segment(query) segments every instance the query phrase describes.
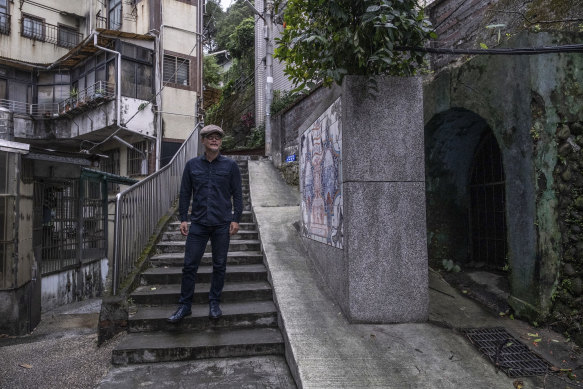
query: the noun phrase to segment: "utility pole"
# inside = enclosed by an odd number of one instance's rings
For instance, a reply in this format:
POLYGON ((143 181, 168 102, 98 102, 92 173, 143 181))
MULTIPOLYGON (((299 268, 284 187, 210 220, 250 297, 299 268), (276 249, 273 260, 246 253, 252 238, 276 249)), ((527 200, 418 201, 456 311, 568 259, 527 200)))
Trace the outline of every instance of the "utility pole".
POLYGON ((273 15, 274 5, 273 0, 266 0, 265 2, 263 15, 247 0, 243 1, 249 6, 256 15, 264 21, 264 35, 266 42, 265 73, 266 77, 265 84, 265 148, 265 154, 270 157, 271 153, 271 139, 272 137, 270 117, 271 119, 270 110, 273 98, 273 46, 272 42, 273 22, 273 15))
POLYGON ((274 7, 273 0, 266 0, 264 17, 265 21, 266 57, 266 81, 265 85, 266 89, 266 96, 265 100, 266 104, 265 111, 265 153, 267 156, 271 156, 271 144, 272 140, 271 121, 270 123, 271 116, 270 112, 273 96, 273 46, 272 42, 273 22, 273 9, 274 7))

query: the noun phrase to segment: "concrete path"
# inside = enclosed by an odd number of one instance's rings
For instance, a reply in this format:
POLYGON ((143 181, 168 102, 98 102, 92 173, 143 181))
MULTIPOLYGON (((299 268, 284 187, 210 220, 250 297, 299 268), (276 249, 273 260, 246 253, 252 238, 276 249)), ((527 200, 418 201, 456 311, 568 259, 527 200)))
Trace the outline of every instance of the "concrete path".
MULTIPOLYGON (((321 283, 304 251, 296 229, 300 214, 299 195, 282 181, 278 172, 269 161, 249 161, 249 169, 252 201, 272 282, 281 316, 280 320, 286 342, 286 358, 299 388, 416 388, 513 388, 520 383, 498 372, 455 328, 503 326, 510 328, 515 336, 528 338, 527 333, 537 331, 524 323, 494 316, 453 289, 434 272, 430 272, 430 319, 428 323, 382 325, 378 324, 352 324, 347 321, 321 283)), ((524 388, 569 388, 568 383, 548 377, 545 384, 541 378, 521 379, 524 388)), ((570 345, 558 334, 548 334, 547 342, 552 335, 557 355, 568 355, 570 345)))

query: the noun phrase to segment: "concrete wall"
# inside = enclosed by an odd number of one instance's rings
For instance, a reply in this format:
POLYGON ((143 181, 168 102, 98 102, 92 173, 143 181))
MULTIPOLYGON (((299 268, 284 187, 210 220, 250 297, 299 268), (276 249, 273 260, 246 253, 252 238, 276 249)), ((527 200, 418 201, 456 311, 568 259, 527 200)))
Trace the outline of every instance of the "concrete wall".
POLYGON ((43 277, 42 282, 42 296, 41 301, 42 311, 44 312, 65 304, 93 297, 101 296, 104 289, 109 267, 107 257, 95 262, 84 264, 78 269, 73 269, 43 277))

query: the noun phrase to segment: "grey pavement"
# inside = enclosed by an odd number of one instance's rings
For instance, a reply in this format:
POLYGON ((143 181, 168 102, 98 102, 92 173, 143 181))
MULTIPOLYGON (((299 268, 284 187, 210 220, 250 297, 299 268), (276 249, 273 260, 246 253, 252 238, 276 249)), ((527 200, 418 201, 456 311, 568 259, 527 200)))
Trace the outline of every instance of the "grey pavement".
POLYGON ((426 323, 404 324, 352 324, 347 321, 321 282, 304 251, 295 226, 299 220, 299 193, 295 192, 280 179, 277 171, 269 161, 249 161, 251 198, 268 267, 281 316, 280 320, 286 341, 286 358, 299 388, 516 388, 522 380, 523 388, 573 388, 576 383, 554 376, 512 379, 495 369, 458 331, 462 328, 489 327, 505 327, 516 337, 529 345, 533 339, 529 334, 538 333, 542 341, 538 343, 536 352, 544 355, 553 365, 563 368, 581 366, 581 357, 571 343, 558 334, 532 327, 523 322, 492 314, 448 285, 437 272, 430 271, 430 320, 426 323))

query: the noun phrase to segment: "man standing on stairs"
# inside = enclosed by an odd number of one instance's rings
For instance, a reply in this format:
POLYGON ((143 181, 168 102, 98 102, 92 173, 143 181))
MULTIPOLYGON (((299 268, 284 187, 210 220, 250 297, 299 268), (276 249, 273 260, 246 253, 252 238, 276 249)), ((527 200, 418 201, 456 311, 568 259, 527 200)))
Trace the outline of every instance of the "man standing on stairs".
POLYGON ((180 230, 183 236, 187 236, 179 306, 175 313, 166 320, 172 323, 177 323, 185 317, 191 315, 191 308, 194 292, 197 271, 209 239, 211 239, 213 270, 209 295, 209 318, 218 319, 222 314, 219 304, 221 293, 223 289, 230 236, 237 233, 243 209, 241 175, 238 165, 234 160, 221 155, 219 151, 225 131, 215 125, 207 125, 200 131, 201 141, 205 150, 203 155, 189 160, 186 164, 182 178, 179 201, 180 230), (188 227, 188 209, 192 197, 191 223, 188 227))

